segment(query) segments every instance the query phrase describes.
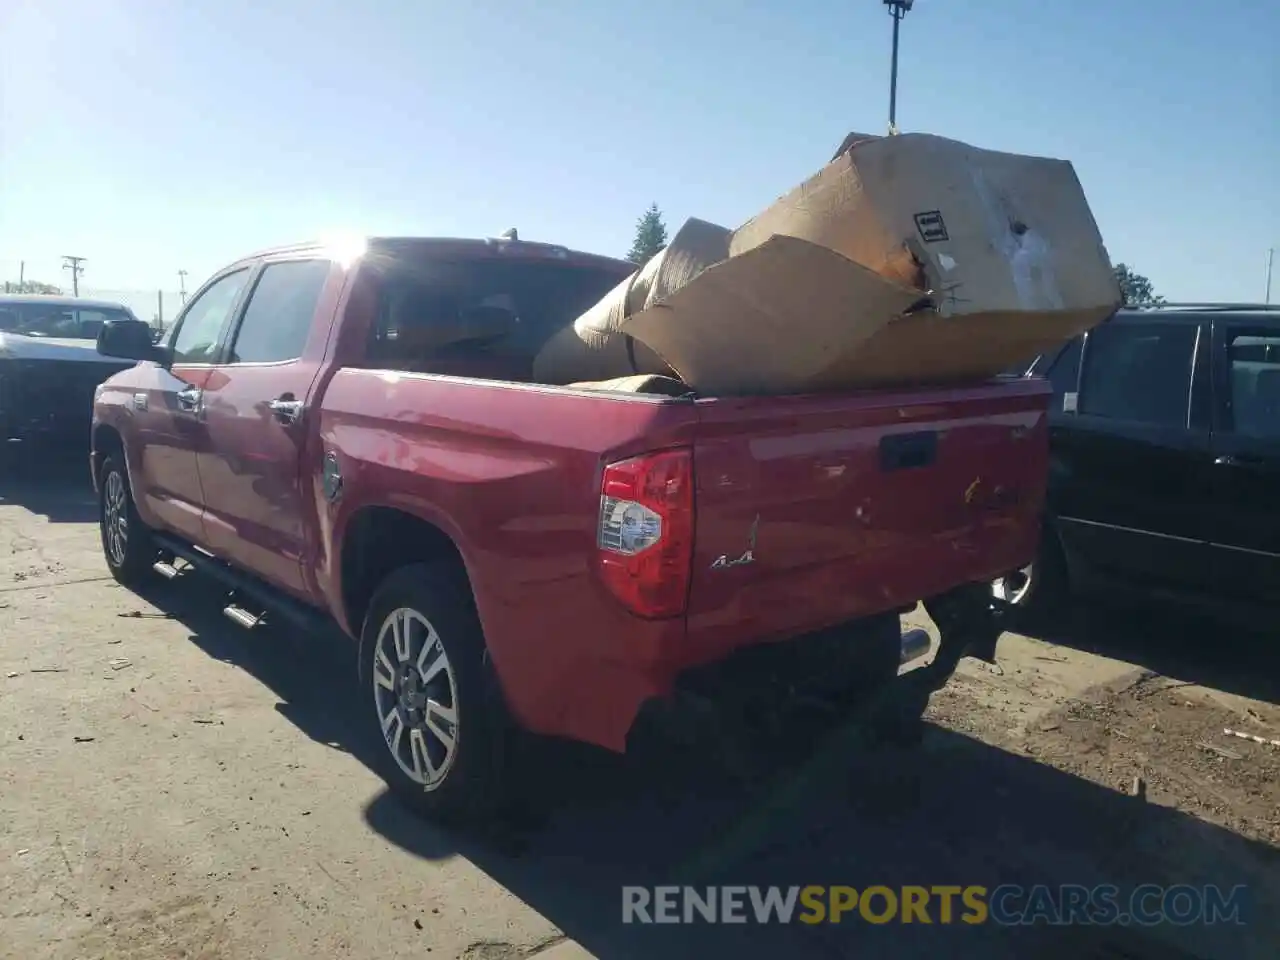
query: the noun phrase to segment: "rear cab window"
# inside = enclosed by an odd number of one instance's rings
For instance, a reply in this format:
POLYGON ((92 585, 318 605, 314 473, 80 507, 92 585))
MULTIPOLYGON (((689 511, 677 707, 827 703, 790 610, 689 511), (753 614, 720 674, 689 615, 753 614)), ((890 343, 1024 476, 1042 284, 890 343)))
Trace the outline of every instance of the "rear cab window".
POLYGON ((365 367, 532 383, 533 360, 550 338, 607 294, 623 277, 616 268, 544 258, 502 259, 488 256, 442 255, 407 244, 378 252, 366 265, 375 293, 375 317, 366 346, 365 367))

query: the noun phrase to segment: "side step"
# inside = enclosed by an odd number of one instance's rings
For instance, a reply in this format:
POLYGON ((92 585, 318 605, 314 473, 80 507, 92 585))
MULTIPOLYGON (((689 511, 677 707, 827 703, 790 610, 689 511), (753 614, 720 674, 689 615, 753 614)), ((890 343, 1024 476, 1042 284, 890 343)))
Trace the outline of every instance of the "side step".
MULTIPOLYGON (((209 575, 219 581, 235 595, 244 599, 251 607, 277 614, 297 628, 308 631, 329 629, 329 621, 324 613, 268 586, 230 566, 226 563, 165 534, 153 534, 159 548, 198 571, 209 575)), ((235 598, 223 608, 224 615, 239 625, 249 628, 255 627, 265 621, 265 614, 254 614, 235 598)), ((154 566, 158 573, 171 579, 168 569, 176 576, 186 572, 176 568, 173 563, 162 560, 154 566)))
POLYGON ((158 573, 167 579, 172 580, 176 578, 180 575, 180 571, 171 563, 163 560, 160 560, 153 564, 153 569, 158 573))
POLYGON ((266 619, 265 614, 256 615, 231 602, 222 610, 226 617, 246 629, 252 629, 263 623, 266 619))

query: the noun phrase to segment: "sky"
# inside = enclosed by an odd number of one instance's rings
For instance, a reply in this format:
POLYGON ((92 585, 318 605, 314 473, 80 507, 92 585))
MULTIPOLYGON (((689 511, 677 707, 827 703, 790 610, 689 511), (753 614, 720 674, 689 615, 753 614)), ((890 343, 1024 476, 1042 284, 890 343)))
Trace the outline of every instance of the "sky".
MULTIPOLYGON (((621 256, 628 250, 638 216, 655 201, 673 230, 691 215, 735 227, 824 164, 849 130, 882 133, 886 128, 891 22, 881 0, 251 0, 0 0, 0 280, 14 279, 24 259, 27 278, 66 284, 61 254, 85 256, 85 288, 177 289, 177 270, 187 269, 189 290, 226 263, 256 249, 337 232, 485 237, 515 226, 523 237, 621 256)), ((982 147, 1068 159, 1074 163, 1113 261, 1129 263, 1169 299, 1259 301, 1264 297, 1266 250, 1280 245, 1280 2, 1207 3, 1200 0, 918 0, 902 24, 898 127, 952 137, 982 147)))

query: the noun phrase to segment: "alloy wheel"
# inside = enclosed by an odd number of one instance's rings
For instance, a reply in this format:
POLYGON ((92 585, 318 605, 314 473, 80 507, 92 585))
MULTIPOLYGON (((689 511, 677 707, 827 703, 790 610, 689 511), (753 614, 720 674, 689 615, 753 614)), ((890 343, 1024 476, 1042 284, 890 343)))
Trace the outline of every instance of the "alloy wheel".
POLYGON ((120 567, 126 562, 128 543, 128 524, 127 493, 122 475, 116 470, 111 470, 105 480, 102 524, 109 558, 113 566, 120 567))
POLYGON ((453 667, 438 634, 426 617, 412 608, 403 607, 393 610, 382 623, 377 636, 372 676, 375 706, 386 746, 404 774, 428 792, 443 784, 457 756, 459 736, 457 683, 453 667))

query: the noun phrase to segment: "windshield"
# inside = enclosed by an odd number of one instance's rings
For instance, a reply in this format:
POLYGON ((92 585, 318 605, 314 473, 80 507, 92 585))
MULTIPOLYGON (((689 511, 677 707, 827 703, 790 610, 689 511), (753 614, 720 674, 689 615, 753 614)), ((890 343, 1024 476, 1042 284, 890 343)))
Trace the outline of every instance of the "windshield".
POLYGON ((132 319, 132 315, 125 308, 97 307, 82 307, 73 305, 33 303, 17 303, 13 304, 0 304, 0 331, 35 337, 54 338, 88 339, 95 340, 104 323, 110 320, 121 320, 132 319))

